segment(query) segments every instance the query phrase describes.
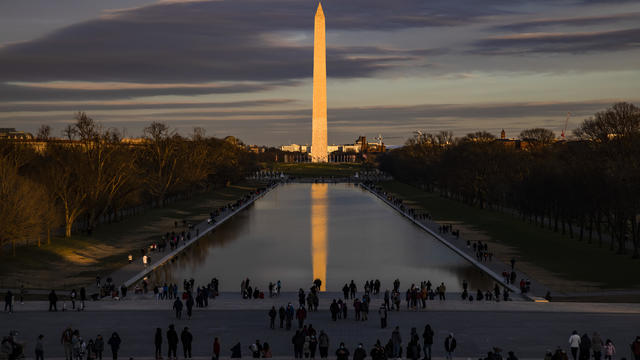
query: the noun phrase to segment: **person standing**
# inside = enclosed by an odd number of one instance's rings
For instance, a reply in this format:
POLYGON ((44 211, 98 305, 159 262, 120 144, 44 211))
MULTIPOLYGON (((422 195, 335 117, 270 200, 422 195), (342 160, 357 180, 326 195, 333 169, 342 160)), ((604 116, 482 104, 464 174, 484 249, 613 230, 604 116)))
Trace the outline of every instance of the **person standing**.
POLYGON ((381 324, 381 328, 383 329, 387 327, 387 318, 388 314, 387 309, 384 303, 380 306, 378 313, 379 312, 381 324))
POLYGON ((328 356, 328 350, 330 341, 328 335, 322 330, 321 330, 318 337, 318 344, 320 356, 322 359, 326 359, 328 356))
POLYGON ((73 288, 70 294, 70 298, 72 303, 72 309, 75 309, 75 302, 77 295, 75 288, 74 290, 73 288))
POLYGON ((640 336, 636 336, 635 340, 631 345, 631 349, 633 354, 635 358, 635 360, 640 360, 640 336))
POLYGON ((305 307, 302 304, 299 309, 298 309, 296 313, 296 317, 298 321, 298 328, 301 329, 303 328, 304 322, 306 318, 307 314, 305 307))
POLYGON ((188 319, 190 320, 192 315, 192 311, 194 304, 194 302, 193 297, 189 294, 186 302, 187 312, 188 319))
POLYGON ((85 287, 81 287, 80 290, 80 309, 83 310, 84 310, 85 306, 86 296, 86 291, 85 287))
POLYGON ((58 300, 55 290, 51 290, 51 291, 48 296, 49 302, 49 311, 57 311, 57 302, 58 300))
POLYGON ((213 353, 212 360, 219 360, 220 352, 221 345, 220 344, 218 337, 216 337, 214 338, 213 349, 213 353))
POLYGON ((108 342, 108 345, 110 345, 112 353, 112 358, 113 360, 117 360, 118 352, 121 344, 121 340, 117 332, 113 332, 112 336, 111 337, 108 342))
POLYGON ((580 336, 579 336, 577 331, 574 330, 568 341, 570 347, 573 360, 577 360, 579 345, 580 347, 581 340, 580 336))
MULTIPOLYGON (((272 307, 268 314, 270 319, 270 328, 273 329, 275 328, 275 321, 277 313, 274 305, 272 307)), ((282 321, 281 319, 281 323, 282 325, 282 321)))
POLYGON ((603 342, 600 336, 597 332, 594 332, 592 337, 591 340, 591 349, 593 354, 594 360, 601 360, 601 358, 603 342))
POLYGON ((177 333, 173 324, 170 324, 166 336, 167 336, 168 352, 168 360, 175 359, 177 359, 177 351, 178 337, 177 333))
POLYGON ((393 357, 397 358, 400 357, 400 352, 402 341, 400 331, 398 326, 396 326, 392 333, 391 339, 393 347, 393 357))
POLYGON ((99 334, 96 339, 95 342, 95 349, 96 357, 98 360, 102 360, 102 356, 104 349, 104 341, 103 337, 99 334))
POLYGON ((284 324, 284 322, 286 315, 286 311, 284 307, 284 306, 281 305, 279 309, 279 316, 280 324, 280 328, 283 328, 284 324))
POLYGON ((336 359, 339 360, 348 360, 350 354, 344 343, 340 343, 340 345, 338 349, 336 351, 336 359))
POLYGON ((38 336, 35 347, 35 360, 44 360, 43 341, 44 336, 42 334, 38 336))
POLYGON ((453 358, 453 351, 454 353, 456 346, 457 348, 457 342, 453 335, 453 333, 450 333, 448 337, 445 340, 444 346, 447 354, 445 359, 452 360, 453 358))
POLYGON ((154 338, 155 352, 155 359, 157 360, 162 359, 162 343, 163 341, 162 332, 161 328, 157 328, 156 331, 154 338))
POLYGON ((182 332, 181 334, 181 338, 183 349, 183 351, 185 359, 191 359, 192 357, 192 347, 193 335, 189 332, 189 328, 185 327, 182 332))
POLYGON ((367 357, 367 353, 365 349, 364 348, 362 343, 359 343, 353 355, 353 360, 363 360, 367 357))
POLYGON ((425 359, 426 360, 431 360, 431 349, 433 344, 434 338, 434 332, 429 324, 427 324, 422 335, 423 337, 423 343, 424 347, 423 348, 425 359))
POLYGON ((73 332, 70 326, 68 327, 63 332, 61 338, 61 343, 63 346, 66 360, 72 360, 72 346, 73 332))
POLYGON ((589 360, 590 358, 591 345, 591 340, 585 332, 581 338, 580 346, 579 349, 580 349, 579 358, 581 360, 589 360))
POLYGON ((175 302, 174 300, 173 309, 174 309, 176 314, 176 317, 179 321, 181 318, 181 314, 183 306, 183 304, 180 298, 178 297, 177 296, 175 302))
POLYGON ((605 342, 604 348, 605 354, 604 359, 607 360, 612 360, 614 355, 615 355, 616 351, 615 347, 613 343, 610 339, 607 339, 605 342))

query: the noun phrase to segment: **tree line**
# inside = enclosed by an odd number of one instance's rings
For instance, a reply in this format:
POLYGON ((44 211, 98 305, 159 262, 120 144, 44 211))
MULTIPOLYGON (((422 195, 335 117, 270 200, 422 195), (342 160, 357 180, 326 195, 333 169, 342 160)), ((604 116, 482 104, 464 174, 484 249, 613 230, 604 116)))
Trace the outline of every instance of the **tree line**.
POLYGON ((49 243, 53 232, 61 230, 67 238, 80 228, 90 233, 100 222, 120 220, 126 210, 144 205, 161 207, 177 196, 183 197, 243 178, 258 167, 256 156, 248 152, 242 143, 233 138, 221 139, 206 136, 204 129, 194 128, 193 133, 187 136, 180 135, 163 123, 154 122, 144 129, 144 137, 135 141, 126 141, 118 131, 105 128, 84 113, 77 113, 74 123, 63 130, 66 140, 55 140, 50 138, 51 129, 44 124, 38 132, 37 141, 0 141, 0 249, 8 244, 40 243, 44 238, 49 243))
POLYGON ((640 229, 640 108, 625 102, 618 103, 584 120, 574 132, 575 141, 557 141, 554 133, 547 129, 539 128, 523 130, 517 141, 497 139, 493 134, 481 131, 456 139, 449 131, 435 134, 419 133, 407 141, 404 147, 391 151, 380 158, 380 168, 390 173, 397 179, 419 185, 423 188, 474 206, 516 212, 521 218, 590 244, 594 242, 619 254, 630 254, 634 258, 639 258, 640 229))

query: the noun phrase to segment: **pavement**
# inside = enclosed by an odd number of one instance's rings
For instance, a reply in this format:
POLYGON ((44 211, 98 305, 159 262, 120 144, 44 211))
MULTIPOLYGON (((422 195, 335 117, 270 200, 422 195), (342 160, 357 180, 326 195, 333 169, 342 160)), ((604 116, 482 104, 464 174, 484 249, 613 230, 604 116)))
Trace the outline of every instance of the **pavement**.
MULTIPOLYGON (((458 341, 457 358, 478 358, 495 346, 507 351, 513 350, 519 358, 541 358, 546 350, 561 346, 566 349, 569 336, 574 329, 581 333, 598 331, 604 339, 611 338, 618 348, 618 358, 630 356, 627 345, 640 333, 640 304, 538 303, 525 301, 473 303, 460 300, 434 301, 428 303, 426 310, 411 311, 402 306, 400 312, 389 311, 389 328, 381 330, 376 305, 382 300, 375 298, 368 321, 354 321, 353 307, 349 308, 348 319, 333 322, 327 309, 329 299, 338 294, 321 294, 320 311, 309 313, 307 323, 311 323, 315 329, 326 331, 330 338, 330 353, 334 352, 339 342, 345 342, 350 351, 361 341, 368 350, 378 339, 386 343, 395 325, 400 327, 403 339, 408 339, 411 327, 417 327, 419 335, 426 324, 430 324, 437 333, 433 350, 436 358, 444 357, 443 342, 448 333, 453 332, 458 341)), ((271 345, 274 355, 290 359, 293 351, 290 339, 294 332, 278 328, 271 330, 268 325, 267 309, 273 305, 278 307, 296 299, 296 293, 284 293, 278 298, 258 300, 243 300, 236 293, 224 293, 205 309, 195 308, 192 319, 177 320, 171 308, 173 303, 169 300, 158 301, 142 297, 132 300, 87 302, 85 311, 48 312, 46 303, 37 301, 16 304, 14 313, 0 313, 0 334, 7 334, 11 330, 18 330, 20 340, 27 342, 27 356, 33 355, 33 345, 38 334, 44 334, 45 357, 60 358, 64 353, 59 339, 66 325, 78 329, 85 340, 101 334, 104 338, 117 331, 123 340, 120 358, 149 358, 153 356, 153 335, 156 327, 166 330, 169 324, 175 324, 179 332, 187 325, 194 336, 194 356, 209 357, 214 336, 220 338, 224 355, 229 356, 228 348, 241 341, 244 353, 250 343, 258 339, 271 345)))

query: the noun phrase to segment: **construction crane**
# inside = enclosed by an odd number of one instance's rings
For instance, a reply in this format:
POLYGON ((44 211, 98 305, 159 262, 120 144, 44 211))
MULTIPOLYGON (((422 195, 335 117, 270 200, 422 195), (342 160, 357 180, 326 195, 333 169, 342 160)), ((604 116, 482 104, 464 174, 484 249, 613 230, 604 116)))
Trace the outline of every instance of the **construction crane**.
MULTIPOLYGON (((373 138, 378 141, 378 146, 381 146, 384 138, 382 134, 378 134, 378 136, 373 138)), ((397 137, 385 137, 388 139, 399 139, 403 137, 395 136, 397 137)))
POLYGON ((566 140, 566 136, 565 134, 567 129, 569 118, 570 120, 571 114, 570 112, 567 112, 567 114, 563 130, 562 129, 561 138, 562 140, 566 140))

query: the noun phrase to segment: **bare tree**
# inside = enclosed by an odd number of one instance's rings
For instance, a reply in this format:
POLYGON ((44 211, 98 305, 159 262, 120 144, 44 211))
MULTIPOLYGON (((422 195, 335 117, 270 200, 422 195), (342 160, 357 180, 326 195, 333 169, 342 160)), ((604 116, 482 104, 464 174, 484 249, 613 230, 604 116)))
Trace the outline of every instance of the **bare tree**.
POLYGON ((44 125, 44 124, 40 126, 37 132, 36 138, 40 140, 48 140, 51 136, 51 127, 48 125, 44 125))
POLYGON ((543 128, 534 128, 528 129, 522 131, 519 136, 521 140, 524 140, 536 142, 540 144, 546 145, 552 143, 555 139, 555 135, 553 131, 543 128))

